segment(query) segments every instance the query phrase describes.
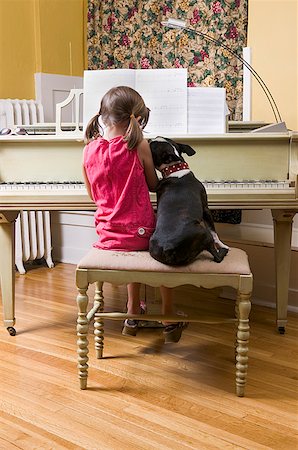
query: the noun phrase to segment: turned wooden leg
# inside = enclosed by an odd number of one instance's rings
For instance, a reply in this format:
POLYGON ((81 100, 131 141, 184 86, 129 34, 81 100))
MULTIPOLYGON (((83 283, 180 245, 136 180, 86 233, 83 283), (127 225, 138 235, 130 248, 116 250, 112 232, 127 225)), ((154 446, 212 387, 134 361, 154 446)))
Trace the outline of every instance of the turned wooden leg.
POLYGON ((237 336, 236 359, 236 394, 241 397, 244 396, 244 391, 246 382, 248 363, 248 356, 249 326, 249 316, 251 308, 250 294, 238 293, 238 323, 237 336))
POLYGON ((94 305, 95 307, 97 304, 97 311, 94 317, 94 328, 95 342, 96 358, 98 359, 102 358, 103 354, 104 340, 104 322, 103 318, 99 317, 99 312, 102 312, 104 309, 104 300, 102 287, 103 289, 103 283, 96 282, 95 286, 94 305))
POLYGON ((238 324, 239 318, 239 296, 237 296, 235 306, 235 317, 237 320, 236 324, 235 325, 235 340, 234 345, 235 355, 235 359, 236 361, 237 353, 237 344, 238 346, 237 337, 238 324))
POLYGON ((3 315, 5 325, 10 335, 14 336, 17 333, 14 327, 15 321, 15 269, 14 228, 15 224, 14 222, 18 214, 18 211, 2 211, 0 214, 0 285, 2 293, 3 315))
POLYGON ((276 312, 277 316, 276 318, 278 330, 282 335, 284 333, 287 321, 288 293, 289 286, 290 272, 291 247, 292 227, 293 219, 297 211, 276 210, 272 210, 272 214, 274 226, 274 239, 275 261, 276 283, 276 312))
POLYGON ((88 301, 87 288, 78 288, 79 292, 77 296, 78 313, 77 324, 77 341, 78 363, 80 386, 81 389, 86 389, 87 385, 88 369, 88 343, 88 332, 89 322, 87 318, 87 311, 88 301))

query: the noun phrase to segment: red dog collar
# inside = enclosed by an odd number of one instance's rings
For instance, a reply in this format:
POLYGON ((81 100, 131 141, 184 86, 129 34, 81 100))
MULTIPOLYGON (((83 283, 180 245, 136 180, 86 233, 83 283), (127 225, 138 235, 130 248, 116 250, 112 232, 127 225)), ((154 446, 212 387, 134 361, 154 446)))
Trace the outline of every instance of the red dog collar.
POLYGON ((179 162, 179 163, 166 167, 161 171, 162 175, 164 178, 170 175, 171 174, 182 170, 189 169, 189 167, 187 163, 185 162, 179 162))

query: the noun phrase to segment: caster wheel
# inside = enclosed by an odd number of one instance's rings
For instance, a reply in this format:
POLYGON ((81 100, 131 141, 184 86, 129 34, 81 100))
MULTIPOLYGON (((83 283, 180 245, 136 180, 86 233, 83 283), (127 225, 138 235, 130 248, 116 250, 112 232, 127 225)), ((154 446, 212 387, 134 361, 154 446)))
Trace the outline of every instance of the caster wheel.
POLYGON ((15 336, 16 335, 16 331, 14 327, 8 327, 7 330, 11 336, 15 336))
POLYGON ((285 335, 285 327, 278 327, 278 332, 283 335, 284 333, 285 335))

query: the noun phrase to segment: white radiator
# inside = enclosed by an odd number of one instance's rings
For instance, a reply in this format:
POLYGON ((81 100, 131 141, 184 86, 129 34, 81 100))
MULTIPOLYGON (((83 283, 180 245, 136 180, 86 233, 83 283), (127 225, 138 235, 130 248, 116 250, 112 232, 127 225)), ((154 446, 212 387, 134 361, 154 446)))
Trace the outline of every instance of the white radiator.
POLYGON ((44 116, 43 107, 40 103, 33 100, 7 99, 0 99, 0 124, 1 128, 14 128, 18 126, 42 123, 44 122, 44 116))
POLYGON ((50 215, 49 211, 22 211, 17 218, 15 228, 15 263, 19 273, 24 274, 26 271, 24 267, 24 262, 26 262, 44 258, 49 268, 54 267, 51 254, 52 249, 50 219, 50 215))
MULTIPOLYGON (((44 258, 49 268, 54 266, 51 255, 52 248, 51 239, 50 214, 49 211, 22 211, 19 215, 16 221, 15 232, 15 263, 18 270, 21 274, 25 274, 24 262, 26 262, 44 258)), ((42 123, 44 122, 44 114, 42 105, 34 100, 0 99, 0 122, 1 128, 8 128, 13 129, 18 126, 42 123)))

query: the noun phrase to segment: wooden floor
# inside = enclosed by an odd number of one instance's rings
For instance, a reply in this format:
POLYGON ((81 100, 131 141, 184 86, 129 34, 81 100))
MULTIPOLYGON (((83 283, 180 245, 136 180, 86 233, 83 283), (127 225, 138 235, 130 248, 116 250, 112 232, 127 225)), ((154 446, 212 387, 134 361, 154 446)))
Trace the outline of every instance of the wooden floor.
MULTIPOLYGON (((234 393, 234 325, 190 325, 178 344, 162 345, 161 328, 140 330, 136 338, 121 336, 121 322, 106 321, 105 358, 101 360, 94 359, 93 340, 91 335, 88 390, 80 391, 77 377, 76 358, 76 309, 73 265, 59 264, 53 269, 33 268, 24 276, 17 276, 16 291, 16 337, 9 336, 5 328, 0 327, 0 449, 99 449, 131 450, 144 449, 242 449, 255 450, 262 449, 293 450, 298 448, 297 431, 297 316, 290 314, 286 334, 282 336, 276 333, 274 311, 256 306, 252 309, 248 381, 245 398, 238 398, 234 393)), ((177 303, 197 304, 199 311, 231 316, 234 308, 233 301, 217 299, 217 292, 209 292, 187 287, 175 293, 177 303)), ((106 286, 106 306, 119 301, 119 311, 125 307, 125 288, 106 286)), ((148 291, 147 298, 153 293, 148 291)))

